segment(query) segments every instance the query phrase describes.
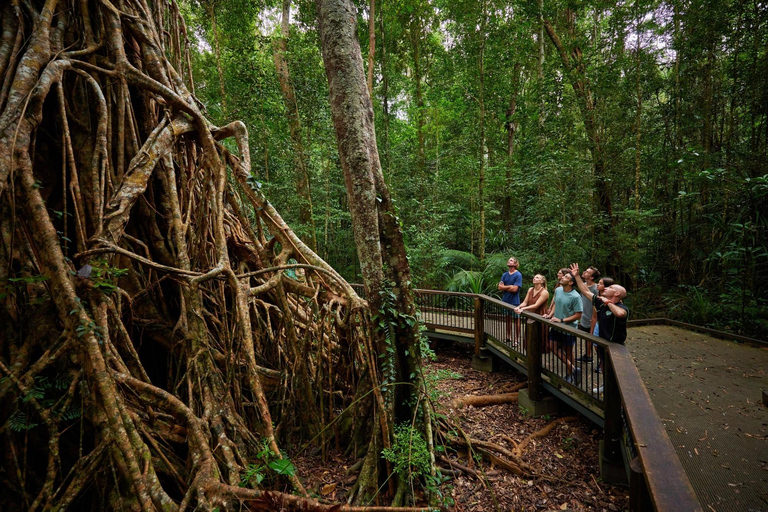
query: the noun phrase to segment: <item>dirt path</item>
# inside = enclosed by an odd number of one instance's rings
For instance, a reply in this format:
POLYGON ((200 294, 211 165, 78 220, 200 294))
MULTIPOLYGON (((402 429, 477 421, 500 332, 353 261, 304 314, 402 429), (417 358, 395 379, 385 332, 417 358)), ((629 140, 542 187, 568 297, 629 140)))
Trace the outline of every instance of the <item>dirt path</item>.
POLYGON ((761 390, 768 389, 768 348, 758 348, 716 339, 705 335, 667 326, 647 326, 630 329, 627 344, 692 484, 705 511, 726 512, 768 511, 768 409, 761 403, 761 390))

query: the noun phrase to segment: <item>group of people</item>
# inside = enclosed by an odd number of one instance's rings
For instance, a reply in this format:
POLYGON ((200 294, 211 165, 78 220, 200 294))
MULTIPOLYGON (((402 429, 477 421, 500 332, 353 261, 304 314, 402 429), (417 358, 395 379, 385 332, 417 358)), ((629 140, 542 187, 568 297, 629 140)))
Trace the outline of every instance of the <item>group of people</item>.
MULTIPOLYGON (((520 263, 512 256, 507 262, 508 271, 502 275, 497 289, 503 292, 502 301, 515 307, 507 319, 506 332, 507 340, 513 339, 518 340, 520 335, 520 314, 524 311, 537 314, 551 321, 597 336, 607 341, 622 344, 626 341, 628 310, 623 301, 627 294, 626 289, 607 277, 602 277, 600 271, 592 265, 579 274, 579 264, 573 263, 569 268, 561 268, 557 273, 557 284, 551 302, 545 276, 537 273, 532 280, 533 286, 527 290, 524 300, 520 302, 520 291, 522 287, 522 275, 518 269, 520 263)), ((593 344, 587 342, 585 352, 579 358, 575 358, 576 335, 570 330, 550 329, 545 341, 544 352, 552 352, 565 364, 568 382, 577 385, 581 382, 581 367, 578 363, 593 361, 593 344)), ((596 372, 602 372, 604 357, 604 348, 597 346, 598 364, 594 367, 596 372)))

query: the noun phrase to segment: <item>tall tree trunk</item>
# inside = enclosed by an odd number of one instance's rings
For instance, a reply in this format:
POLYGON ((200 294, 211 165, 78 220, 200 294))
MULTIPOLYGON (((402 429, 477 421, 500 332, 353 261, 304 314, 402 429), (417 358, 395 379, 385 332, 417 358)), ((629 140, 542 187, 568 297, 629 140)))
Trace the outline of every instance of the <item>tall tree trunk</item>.
POLYGON ((636 28, 637 34, 637 41, 635 50, 636 54, 636 97, 637 103, 635 125, 635 176, 634 199, 635 214, 634 229, 634 250, 635 254, 634 263, 634 267, 632 275, 633 283, 633 289, 637 287, 639 251, 638 243, 639 235, 639 226, 640 198, 641 174, 642 110, 643 106, 641 82, 641 69, 640 22, 640 18, 638 15, 636 28))
MULTIPOLYGON (((389 326, 388 333, 379 332, 378 352, 384 354, 386 345, 394 346, 394 375, 386 376, 397 382, 416 382, 417 386, 390 386, 385 395, 386 409, 377 411, 382 417, 376 424, 381 426, 382 443, 386 446, 391 441, 391 424, 411 420, 413 411, 410 405, 419 388, 420 350, 418 340, 418 327, 415 322, 416 311, 410 276, 410 269, 398 220, 380 165, 374 127, 372 102, 366 86, 363 62, 356 28, 357 13, 350 0, 317 0, 321 46, 329 86, 331 109, 352 218, 354 236, 368 299, 378 324, 389 326)), ((381 443, 374 439, 370 446, 365 467, 370 476, 366 493, 375 492, 378 481, 375 477, 381 443)), ((387 369, 382 366, 381 371, 386 375, 387 369)), ((379 357, 374 358, 387 366, 379 357)))
POLYGON ((305 150, 299 112, 295 94, 286 57, 288 40, 290 33, 290 10, 291 0, 283 0, 282 6, 281 29, 281 35, 275 39, 274 59, 281 91, 286 109, 286 116, 288 121, 293 149, 296 178, 296 188, 300 203, 299 217, 301 224, 309 229, 309 243, 312 249, 316 249, 316 236, 308 166, 308 158, 305 150))
POLYGON ((369 15, 369 42, 368 65, 367 85, 368 87, 369 96, 373 99, 373 81, 374 67, 375 45, 375 0, 370 0, 369 15))
POLYGON ((409 32, 413 62, 413 77, 416 106, 417 156, 416 161, 415 171, 420 180, 425 179, 426 160, 426 156, 424 132, 424 103, 422 87, 423 81, 421 63, 422 41, 422 21, 418 9, 413 15, 410 22, 409 32))
POLYGON ((227 101, 223 68, 221 50, 221 46, 216 14, 216 2, 212 0, 205 3, 211 23, 211 29, 214 39, 214 53, 216 61, 216 66, 218 75, 219 91, 221 96, 222 114, 222 118, 227 118, 227 101))
POLYGON ((390 124, 389 101, 389 84, 388 61, 388 56, 386 46, 386 28, 384 12, 382 11, 380 16, 381 24, 380 36, 381 40, 381 59, 382 81, 382 104, 384 131, 383 137, 384 143, 384 166, 388 171, 391 169, 389 140, 390 142, 389 132, 390 124))
POLYGON ((485 224, 485 208, 484 195, 485 177, 489 159, 485 128, 485 62, 484 62, 486 39, 485 29, 486 25, 486 5, 485 0, 481 4, 481 13, 480 28, 478 34, 480 40, 479 45, 478 72, 479 70, 479 92, 478 96, 480 143, 479 151, 480 155, 478 178, 479 228, 479 246, 478 255, 481 262, 485 257, 485 237, 486 233, 485 224))
POLYGON ((505 176, 505 184, 503 210, 503 218, 505 226, 511 226, 512 220, 512 180, 514 164, 515 137, 518 126, 515 116, 516 111, 520 80, 520 64, 515 62, 512 75, 512 90, 510 94, 510 102, 506 114, 505 125, 507 132, 507 162, 505 176))
POLYGON ((542 148, 546 141, 544 129, 545 113, 544 80, 545 47, 544 38, 544 27, 543 4, 543 0, 538 0, 538 38, 537 75, 537 84, 539 100, 539 114, 538 116, 539 138, 540 145, 542 148))
MULTIPOLYGON (((606 172, 606 158, 602 143, 600 124, 595 107, 595 101, 585 73, 585 66, 580 48, 575 47, 568 51, 555 31, 550 21, 545 19, 544 26, 551 41, 560 55, 563 67, 576 95, 589 142, 592 159, 598 210, 602 223, 599 236, 601 243, 609 243, 615 247, 610 241, 612 235, 613 225, 612 205, 606 172)), ((617 261, 616 254, 610 254, 609 261, 617 261)), ((609 263, 609 271, 616 270, 611 266, 616 263, 609 263)))

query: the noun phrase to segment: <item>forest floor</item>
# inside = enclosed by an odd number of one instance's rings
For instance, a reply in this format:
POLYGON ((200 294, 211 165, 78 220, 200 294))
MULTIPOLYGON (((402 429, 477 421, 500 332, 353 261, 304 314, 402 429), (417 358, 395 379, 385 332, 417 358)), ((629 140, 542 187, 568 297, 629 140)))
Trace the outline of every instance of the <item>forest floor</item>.
MULTIPOLYGON (((518 476, 477 457, 470 463, 466 450, 448 448, 446 456, 461 465, 472 468, 477 475, 455 469, 442 490, 453 505, 447 508, 456 512, 578 510, 611 511, 625 510, 628 505, 628 488, 605 485, 600 479, 598 461, 598 444, 601 433, 591 422, 567 410, 558 417, 572 417, 559 423, 545 436, 529 440, 520 459, 536 472, 536 476, 518 476)), ((464 431, 468 437, 502 446, 511 451, 526 438, 554 421, 557 417, 536 419, 522 413, 516 403, 479 407, 452 408, 451 402, 464 397, 508 393, 516 383, 524 381, 524 376, 507 367, 490 374, 473 370, 471 366, 471 348, 446 342, 437 349, 437 360, 426 365, 427 379, 431 384, 433 398, 437 398, 436 411, 450 419, 464 431)), ((328 454, 325 464, 319 455, 295 458, 298 473, 308 488, 323 501, 342 502, 356 479, 346 471, 355 461, 328 454)), ((439 461, 439 466, 448 467, 446 461, 439 461)))

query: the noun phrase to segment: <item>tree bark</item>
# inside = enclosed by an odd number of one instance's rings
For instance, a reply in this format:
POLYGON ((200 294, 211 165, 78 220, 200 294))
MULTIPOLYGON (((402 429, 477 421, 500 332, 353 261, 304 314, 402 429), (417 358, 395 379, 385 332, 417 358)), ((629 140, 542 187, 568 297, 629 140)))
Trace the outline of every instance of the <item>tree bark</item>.
POLYGON ((367 85, 368 87, 369 96, 373 99, 373 79, 374 67, 375 45, 376 38, 375 35, 375 0, 370 0, 369 15, 369 42, 368 65, 367 85))
MULTIPOLYGON (((612 235, 613 219, 612 205, 606 170, 606 161, 604 149, 602 143, 602 134, 600 128, 600 121, 597 117, 594 96, 587 79, 581 51, 579 47, 573 47, 569 53, 553 27, 550 21, 545 19, 544 26, 549 37, 561 58, 563 67, 579 101, 579 107, 590 144, 598 210, 599 214, 603 217, 600 232, 601 243, 608 243, 612 235)), ((611 257, 612 262, 617 260, 611 257)))
MULTIPOLYGON (((0 281, 4 298, 0 303, 0 399, 16 420, 0 439, 0 466, 20 469, 3 475, 6 493, 0 494, 0 509, 106 509, 157 510, 238 508, 231 491, 248 478, 247 464, 283 460, 282 441, 300 445, 330 419, 315 408, 330 396, 335 407, 356 412, 359 424, 338 430, 341 443, 370 433, 375 404, 370 399, 357 401, 350 391, 367 377, 375 390, 381 386, 371 348, 369 309, 340 276, 301 241, 251 181, 248 133, 242 122, 217 127, 210 122, 169 58, 178 63, 186 32, 175 1, 96 2, 81 0, 47 0, 0 7, 0 197, 0 281), (45 389, 45 400, 29 399, 31 386, 45 381, 58 383, 45 389), (281 394, 269 396, 261 379, 279 380, 281 394), (326 389, 313 384, 311 376, 333 374, 326 389), (302 283, 283 273, 298 266, 305 271, 302 283), (237 156, 221 141, 232 138, 237 156), (22 292, 36 300, 19 300, 22 292)), ((296 474, 273 475, 274 487, 307 494, 296 474)), ((296 498, 321 510, 331 507, 296 498)))
MULTIPOLYGON (((376 141, 371 100, 366 86, 364 68, 356 30, 356 10, 349 0, 317 0, 321 46, 329 87, 331 108, 341 163, 344 174, 353 226, 353 231, 367 296, 377 324, 387 328, 379 333, 379 340, 374 357, 380 362, 383 377, 394 382, 416 383, 417 386, 391 386, 385 394, 386 408, 376 412, 386 417, 380 423, 384 447, 391 441, 391 424, 411 419, 416 400, 411 400, 419 394, 420 354, 415 304, 411 284, 410 269, 398 220, 381 168, 376 141), (395 349, 391 366, 376 355, 387 354, 387 344, 395 349)), ((377 444, 371 442, 372 451, 377 444)))
POLYGON ((273 53, 277 74, 284 103, 292 141, 296 179, 296 190, 300 201, 299 212, 299 218, 301 223, 308 228, 309 235, 309 246, 316 251, 316 236, 307 157, 303 140, 303 132, 296 98, 286 57, 290 32, 290 10, 291 0, 283 0, 282 4, 281 29, 280 34, 275 41, 275 48, 273 53))

